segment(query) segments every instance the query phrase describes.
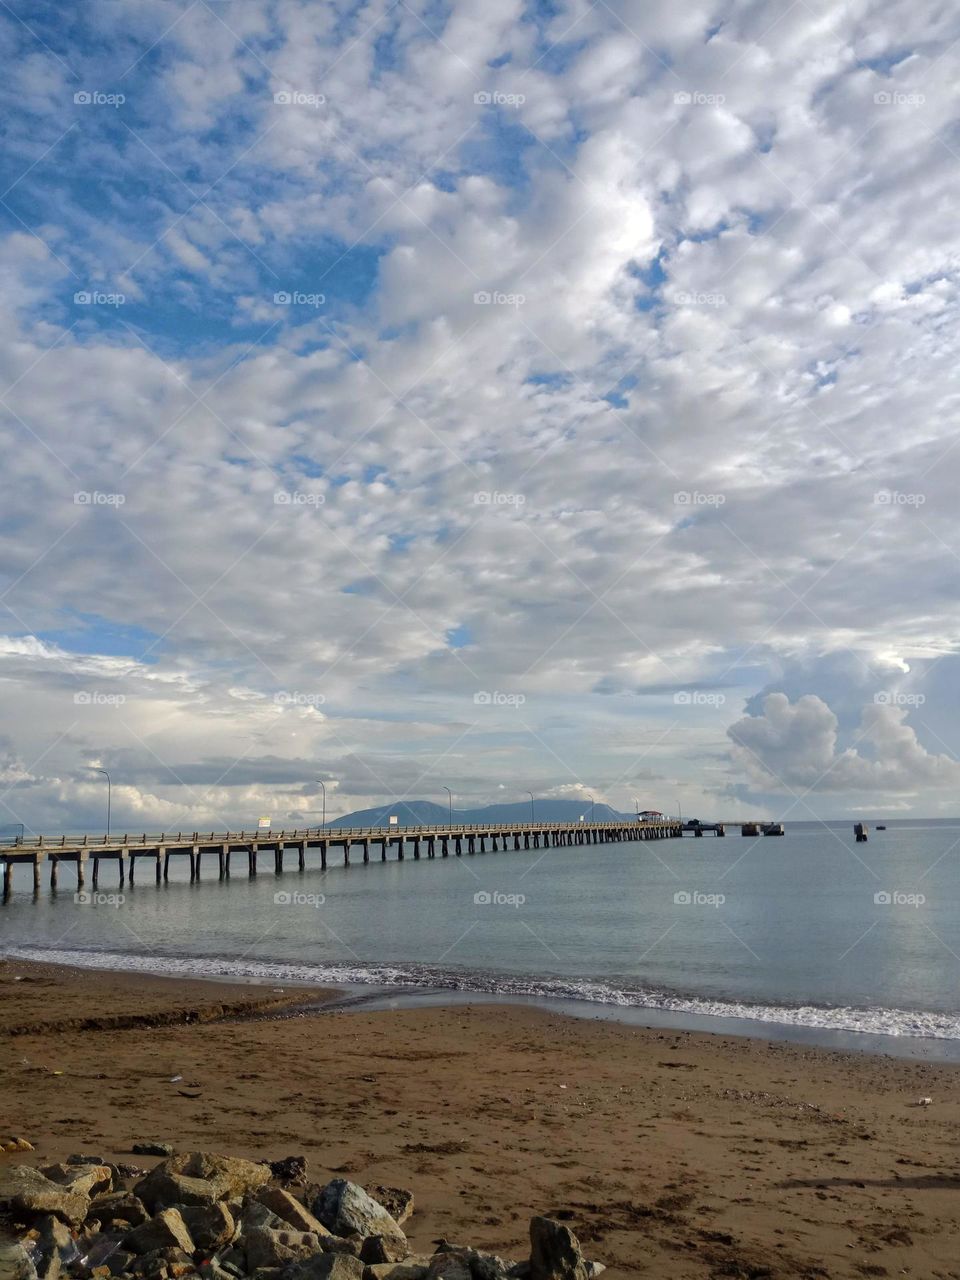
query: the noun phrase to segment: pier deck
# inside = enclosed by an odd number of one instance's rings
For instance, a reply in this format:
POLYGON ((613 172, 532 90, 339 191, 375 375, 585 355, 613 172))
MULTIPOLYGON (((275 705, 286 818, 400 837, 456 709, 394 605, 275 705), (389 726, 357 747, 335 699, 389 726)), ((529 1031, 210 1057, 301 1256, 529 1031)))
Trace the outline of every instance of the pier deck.
POLYGON ((204 857, 215 860, 219 879, 230 877, 232 858, 239 854, 250 877, 259 873, 261 855, 271 855, 275 874, 283 873, 286 853, 296 855, 298 871, 305 869, 310 852, 319 852, 319 866, 326 870, 331 852, 342 852, 343 864, 349 867, 353 850, 358 850, 364 863, 370 863, 373 848, 384 862, 395 849, 395 860, 403 860, 412 849, 413 859, 469 855, 499 851, 663 839, 683 836, 681 822, 614 822, 469 824, 351 828, 321 828, 269 831, 163 833, 155 835, 29 837, 0 848, 0 861, 3 867, 2 892, 4 899, 11 895, 13 868, 21 863, 32 867, 34 890, 39 891, 43 863, 49 864, 49 886, 57 889, 61 863, 74 872, 70 882, 83 889, 90 868, 92 887, 98 887, 101 862, 117 863, 120 884, 135 883, 138 862, 151 862, 156 884, 168 878, 171 858, 189 859, 190 881, 200 880, 204 857))

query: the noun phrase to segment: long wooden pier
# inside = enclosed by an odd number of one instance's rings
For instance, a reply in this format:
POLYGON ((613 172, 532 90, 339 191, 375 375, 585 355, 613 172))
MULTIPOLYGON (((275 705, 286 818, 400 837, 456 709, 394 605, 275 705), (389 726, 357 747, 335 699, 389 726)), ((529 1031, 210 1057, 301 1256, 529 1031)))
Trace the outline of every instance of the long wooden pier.
POLYGON ((75 874, 70 883, 82 889, 92 866, 91 886, 98 887, 101 861, 117 864, 120 884, 134 884, 138 861, 152 864, 157 885, 168 878, 171 858, 188 859, 191 883, 200 879, 204 856, 216 860, 218 879, 229 878, 233 856, 242 858, 249 876, 258 874, 260 855, 272 855, 274 873, 283 873, 285 854, 296 855, 298 870, 305 870, 309 853, 318 852, 320 868, 326 869, 332 852, 341 851, 344 865, 349 867, 353 850, 358 850, 364 863, 371 862, 371 850, 378 851, 383 862, 392 849, 401 862, 410 848, 414 859, 482 854, 500 851, 663 839, 683 836, 680 821, 640 822, 618 820, 603 822, 563 822, 354 828, 316 828, 285 831, 163 833, 156 835, 30 837, 0 848, 0 861, 3 865, 2 898, 10 897, 14 866, 27 863, 32 869, 34 892, 39 891, 43 863, 49 864, 49 885, 56 890, 61 864, 67 864, 75 874))

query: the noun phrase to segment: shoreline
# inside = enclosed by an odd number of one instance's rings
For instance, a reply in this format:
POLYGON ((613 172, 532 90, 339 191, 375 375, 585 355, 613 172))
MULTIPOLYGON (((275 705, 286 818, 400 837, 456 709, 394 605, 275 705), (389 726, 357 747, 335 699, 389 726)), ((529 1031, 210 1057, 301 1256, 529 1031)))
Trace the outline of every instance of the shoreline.
MULTIPOLYGON (((35 1165, 94 1151, 113 1162, 128 1161, 131 1139, 170 1142, 179 1151, 213 1151, 272 1161, 303 1154, 317 1183, 336 1177, 412 1190, 418 1202, 410 1233, 416 1251, 430 1254, 437 1239, 466 1240, 502 1256, 522 1256, 530 1217, 540 1213, 569 1224, 591 1255, 609 1263, 612 1275, 653 1274, 672 1280, 721 1275, 842 1276, 954 1273, 957 1209, 956 1136, 960 1129, 960 1070, 957 1066, 740 1037, 639 1027, 515 1004, 403 1005, 385 1011, 339 1007, 336 994, 315 987, 265 993, 262 985, 88 971, 0 961, 0 1034, 11 1051, 0 1056, 6 1127, 36 1146, 35 1165), (295 1007, 324 1002, 326 1015, 295 1007), (11 1026, 38 1024, 11 1037, 11 1026)), ((0 1154, 0 1168, 22 1160, 0 1154)))
MULTIPOLYGON (((83 954, 87 964, 75 959, 79 952, 65 952, 70 958, 56 959, 40 947, 44 959, 0 952, 0 962, 38 964, 85 973, 133 973, 161 980, 209 983, 231 987, 311 990, 324 992, 314 1011, 323 1012, 359 1009, 371 1012, 388 1011, 399 1005, 409 1008, 457 1007, 466 1005, 535 1008, 580 1020, 617 1023, 623 1025, 790 1044, 871 1055, 885 1055, 913 1061, 960 1063, 960 1038, 827 1026, 813 1022, 791 1022, 761 1015, 750 1016, 646 1004, 628 1004, 537 990, 492 990, 479 986, 451 984, 359 982, 323 974, 312 980, 290 972, 291 965, 274 963, 275 974, 263 972, 272 962, 250 962, 247 974, 230 968, 237 963, 226 958, 209 957, 209 967, 222 966, 225 972, 185 970, 181 966, 204 964, 204 957, 138 957, 135 969, 128 964, 131 957, 97 950, 83 954)), ((689 1005, 715 1006, 726 1003, 688 996, 689 1005)), ((506 974, 508 980, 535 986, 545 984, 506 974)), ((725 1006, 767 1009, 777 1006, 725 1006)), ((939 1016, 917 1011, 918 1018, 939 1016)))

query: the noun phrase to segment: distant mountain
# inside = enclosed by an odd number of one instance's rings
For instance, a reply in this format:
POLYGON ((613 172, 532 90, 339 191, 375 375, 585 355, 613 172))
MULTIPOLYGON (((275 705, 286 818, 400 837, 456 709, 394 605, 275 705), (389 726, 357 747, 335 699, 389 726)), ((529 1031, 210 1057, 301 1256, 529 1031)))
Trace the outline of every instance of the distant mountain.
MULTIPOLYGON (((390 825, 389 817, 395 815, 400 826, 439 825, 448 822, 448 806, 428 801, 396 801, 376 808, 354 811, 328 823, 329 827, 377 827, 390 825)), ((453 821, 469 824, 531 821, 531 807, 528 801, 490 805, 480 808, 462 809, 453 807, 453 821)), ((592 810, 588 800, 536 799, 533 815, 536 821, 577 822, 582 814, 589 820, 592 810)), ((610 821, 634 816, 616 811, 606 804, 598 803, 593 808, 593 818, 598 821, 610 821)))

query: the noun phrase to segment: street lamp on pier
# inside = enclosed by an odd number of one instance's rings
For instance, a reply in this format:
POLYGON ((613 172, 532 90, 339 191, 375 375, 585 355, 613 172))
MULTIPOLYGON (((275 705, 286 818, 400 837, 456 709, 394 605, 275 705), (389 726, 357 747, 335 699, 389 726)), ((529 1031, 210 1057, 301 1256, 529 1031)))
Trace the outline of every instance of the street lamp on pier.
POLYGON ((448 793, 448 820, 450 825, 452 826, 452 793, 449 787, 443 785, 443 789, 448 793))
POLYGON ((112 788, 111 778, 108 770, 98 767, 93 767, 93 771, 101 772, 107 779, 108 790, 107 809, 106 834, 108 839, 110 835, 111 823, 111 810, 112 788))
POLYGON ((531 822, 535 824, 535 819, 534 796, 531 790, 526 792, 530 796, 531 806, 531 822))

